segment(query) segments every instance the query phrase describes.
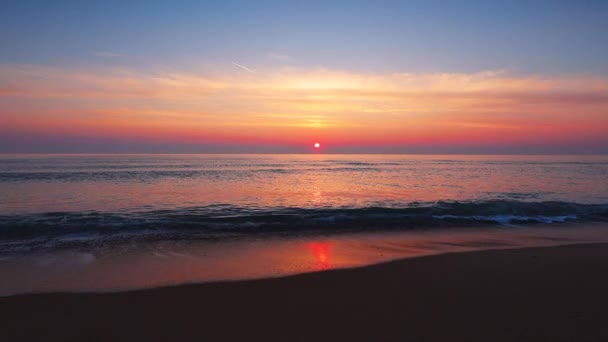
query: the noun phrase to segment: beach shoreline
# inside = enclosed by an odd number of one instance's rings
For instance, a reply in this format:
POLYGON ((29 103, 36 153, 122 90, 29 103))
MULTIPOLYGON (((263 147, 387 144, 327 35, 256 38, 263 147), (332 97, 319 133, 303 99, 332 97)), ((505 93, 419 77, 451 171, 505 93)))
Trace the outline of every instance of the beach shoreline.
POLYGON ((480 250, 521 248, 590 243, 608 243, 608 231, 604 223, 556 223, 528 226, 505 226, 453 227, 439 230, 383 231, 342 234, 279 236, 253 236, 227 241, 171 240, 125 244, 115 244, 52 250, 47 252, 4 255, 0 260, 0 274, 4 280, 0 284, 0 296, 6 296, 33 293, 95 293, 118 292, 200 283, 276 278, 298 274, 339 269, 345 269, 377 264, 393 260, 439 254, 480 250))
POLYGON ((0 322, 6 341, 45 340, 77 341, 88 340, 202 340, 213 341, 236 340, 319 340, 446 341, 589 341, 608 340, 608 329, 604 324, 608 319, 608 296, 604 293, 608 285, 608 244, 592 244, 450 253, 404 259, 368 266, 295 275, 281 278, 207 283, 112 293, 58 293, 19 295, 0 298, 0 322))

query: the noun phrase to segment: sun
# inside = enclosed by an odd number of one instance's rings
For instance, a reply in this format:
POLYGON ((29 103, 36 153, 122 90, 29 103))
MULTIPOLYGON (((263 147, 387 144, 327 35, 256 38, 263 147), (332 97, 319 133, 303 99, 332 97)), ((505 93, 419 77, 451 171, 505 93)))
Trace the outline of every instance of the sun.
POLYGON ((320 142, 319 144, 318 142, 314 144, 315 149, 316 148, 320 148, 320 142))

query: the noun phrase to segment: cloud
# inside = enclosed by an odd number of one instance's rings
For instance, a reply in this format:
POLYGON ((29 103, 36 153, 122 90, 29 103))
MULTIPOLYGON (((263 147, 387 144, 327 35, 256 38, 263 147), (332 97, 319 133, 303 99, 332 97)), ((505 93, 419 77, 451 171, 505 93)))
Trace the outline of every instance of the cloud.
POLYGON ((126 56, 119 54, 110 52, 100 51, 96 51, 92 52, 93 55, 101 57, 116 58, 123 58, 126 56))
POLYGON ((266 54, 266 57, 271 60, 287 63, 289 62, 293 62, 294 60, 294 58, 288 55, 284 54, 276 53, 273 52, 266 54))
POLYGON ((251 73, 255 73, 255 71, 248 68, 238 63, 234 62, 231 63, 231 64, 240 68, 251 73))
POLYGON ((556 141, 566 139, 606 139, 608 132, 608 79, 598 76, 514 76, 505 71, 484 71, 473 73, 360 73, 341 70, 284 68, 263 69, 256 73, 234 73, 220 70, 201 72, 187 70, 175 71, 104 68, 78 68, 31 65, 0 65, 0 116, 5 130, 18 128, 25 131, 57 130, 64 133, 84 131, 90 134, 144 136, 150 139, 170 138, 175 140, 220 139, 227 141, 264 141, 294 143, 308 139, 313 135, 335 143, 414 144, 425 142, 457 143, 474 141, 488 143, 499 141, 556 141))

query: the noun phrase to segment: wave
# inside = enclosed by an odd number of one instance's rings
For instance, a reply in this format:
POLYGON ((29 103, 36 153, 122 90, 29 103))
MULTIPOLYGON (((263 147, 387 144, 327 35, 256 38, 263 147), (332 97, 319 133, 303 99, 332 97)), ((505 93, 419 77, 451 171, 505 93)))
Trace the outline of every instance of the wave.
POLYGON ((332 233, 343 231, 376 231, 394 229, 426 229, 489 224, 513 225, 511 224, 598 221, 608 221, 608 204, 582 204, 561 202, 493 201, 411 203, 404 207, 326 208, 299 208, 283 207, 267 208, 241 207, 224 204, 165 210, 130 210, 111 212, 60 212, 8 215, 0 216, 0 252, 26 251, 39 249, 126 242, 136 240, 191 239, 215 239, 230 238, 255 234, 274 234, 332 233))
POLYGON ((335 167, 278 168, 226 169, 189 170, 187 169, 165 170, 122 170, 68 171, 47 171, 39 172, 35 171, 21 172, 0 172, 0 183, 5 182, 36 181, 120 181, 145 180, 163 178, 181 178, 185 179, 199 177, 243 178, 250 177, 257 175, 276 174, 288 174, 318 172, 356 172, 360 171, 369 172, 381 172, 385 170, 375 167, 363 166, 335 167))

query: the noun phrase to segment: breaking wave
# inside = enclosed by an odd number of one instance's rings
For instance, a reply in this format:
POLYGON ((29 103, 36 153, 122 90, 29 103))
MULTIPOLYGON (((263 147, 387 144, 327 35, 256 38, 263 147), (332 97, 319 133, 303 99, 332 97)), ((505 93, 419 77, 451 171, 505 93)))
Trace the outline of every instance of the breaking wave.
POLYGON ((0 216, 0 253, 80 246, 90 246, 137 241, 174 239, 178 240, 201 239, 219 239, 260 234, 294 234, 394 230, 445 228, 467 226, 532 224, 537 223, 608 221, 608 204, 582 204, 562 202, 531 202, 494 200, 490 201, 411 203, 403 207, 330 208, 303 208, 285 207, 263 208, 247 208, 224 204, 164 210, 131 210, 108 212, 91 211, 83 212, 57 212, 0 216))

